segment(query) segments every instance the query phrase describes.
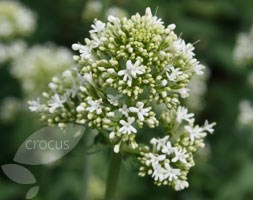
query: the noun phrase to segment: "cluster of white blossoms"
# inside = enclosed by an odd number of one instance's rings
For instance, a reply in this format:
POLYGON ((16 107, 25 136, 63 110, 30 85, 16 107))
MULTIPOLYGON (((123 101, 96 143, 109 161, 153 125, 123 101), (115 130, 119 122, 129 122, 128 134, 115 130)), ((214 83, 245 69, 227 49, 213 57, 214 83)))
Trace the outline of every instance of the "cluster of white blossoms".
POLYGON ((234 51, 234 58, 235 62, 239 65, 248 65, 253 64, 253 25, 249 33, 241 33, 239 34, 237 39, 236 44, 234 51))
POLYGON ((23 52, 20 56, 16 57, 12 64, 11 68, 11 72, 13 76, 17 78, 20 82, 23 90, 28 96, 32 96, 37 95, 47 89, 47 85, 51 80, 54 75, 62 72, 74 64, 73 58, 72 60, 73 55, 71 51, 63 47, 58 47, 52 44, 48 44, 46 45, 36 45, 30 48, 23 52))
POLYGON ((97 19, 91 27, 90 38, 85 38, 85 44, 77 43, 71 47, 79 54, 74 56, 74 60, 78 62, 78 66, 68 70, 61 76, 53 78, 48 91, 43 93, 42 97, 38 100, 29 102, 31 111, 40 113, 42 120, 50 125, 58 124, 61 128, 67 123, 76 123, 85 125, 98 130, 104 143, 113 147, 115 153, 120 153, 137 156, 140 162, 140 176, 150 175, 158 185, 165 184, 172 185, 177 191, 188 186, 186 177, 189 170, 194 164, 193 159, 193 153, 204 146, 204 138, 208 132, 212 133, 214 124, 210 124, 206 121, 203 126, 196 125, 193 114, 188 112, 187 108, 181 106, 182 97, 187 97, 189 92, 188 85, 193 75, 203 75, 203 67, 195 57, 193 45, 185 42, 174 33, 175 25, 171 24, 166 27, 161 19, 152 15, 150 8, 147 8, 144 17, 137 13, 129 19, 125 18, 121 19, 109 15, 107 24, 97 19), (148 127, 154 130, 153 138, 151 142, 153 149, 140 141, 140 134, 144 134, 143 129, 148 127), (160 127, 165 132, 157 133, 156 127, 160 127), (158 107, 162 108, 160 113, 158 107))
MULTIPOLYGON (((91 20, 95 18, 99 18, 101 14, 103 8, 102 1, 96 0, 88 0, 86 4, 84 9, 83 12, 82 16, 84 20, 91 20)), ((108 9, 107 10, 105 14, 106 16, 110 16, 111 15, 120 18, 127 17, 128 15, 128 13, 123 9, 116 6, 113 6, 108 9)))
MULTIPOLYGON (((253 25, 248 33, 240 33, 237 39, 236 45, 234 51, 234 59, 238 65, 239 66, 249 66, 253 65, 253 25)), ((253 108, 251 100, 245 100, 245 99, 240 101, 239 105, 238 124, 242 126, 250 126, 253 122, 253 108)), ((249 86, 253 87, 253 72, 249 67, 249 71, 246 79, 249 86)))
POLYGON ((253 122, 253 108, 252 104, 250 100, 242 100, 239 105, 239 114, 238 119, 239 125, 244 125, 244 126, 246 125, 247 126, 252 124, 253 122))
POLYGON ((18 1, 6 0, 2 0, 4 1, 0 1, 0 36, 1 40, 3 40, 12 39, 13 37, 22 36, 26 36, 30 34, 35 30, 36 22, 36 17, 34 13, 29 9, 24 6, 19 2, 18 1))
POLYGON ((213 133, 214 131, 213 126, 216 124, 214 123, 209 124, 206 120, 203 126, 196 125, 195 122, 193 113, 188 113, 188 109, 179 105, 177 109, 173 109, 169 112, 167 111, 163 112, 161 116, 160 121, 163 125, 166 133, 164 137, 159 138, 155 137, 150 140, 152 147, 150 152, 148 146, 141 154, 142 156, 138 158, 143 165, 140 169, 139 175, 142 176, 148 175, 152 176, 154 180, 157 185, 169 185, 173 186, 177 190, 181 190, 189 186, 187 179, 187 175, 190 168, 194 166, 194 160, 193 155, 199 148, 203 148, 205 146, 204 141, 205 136, 209 133, 213 133))
POLYGON ((14 40, 14 41, 7 44, 3 43, 0 43, 0 64, 12 61, 14 59, 17 57, 20 57, 25 50, 26 50, 27 46, 27 44, 22 40, 14 40))
POLYGON ((0 1, 0 56, 0 65, 5 63, 10 62, 17 57, 19 57, 23 51, 25 51, 27 46, 25 42, 19 38, 30 35, 35 29, 36 23, 36 16, 32 11, 25 7, 19 2, 14 1, 10 0, 11 1, 2 0, 4 1, 0 1))

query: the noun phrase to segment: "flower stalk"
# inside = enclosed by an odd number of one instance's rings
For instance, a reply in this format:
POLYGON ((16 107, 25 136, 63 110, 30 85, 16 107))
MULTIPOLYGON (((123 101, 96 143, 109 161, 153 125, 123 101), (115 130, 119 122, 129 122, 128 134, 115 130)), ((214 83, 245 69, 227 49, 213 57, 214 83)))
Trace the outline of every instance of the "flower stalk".
POLYGON ((121 154, 112 153, 111 161, 110 164, 107 177, 106 188, 104 200, 113 200, 113 198, 114 198, 117 185, 120 171, 122 158, 121 154))

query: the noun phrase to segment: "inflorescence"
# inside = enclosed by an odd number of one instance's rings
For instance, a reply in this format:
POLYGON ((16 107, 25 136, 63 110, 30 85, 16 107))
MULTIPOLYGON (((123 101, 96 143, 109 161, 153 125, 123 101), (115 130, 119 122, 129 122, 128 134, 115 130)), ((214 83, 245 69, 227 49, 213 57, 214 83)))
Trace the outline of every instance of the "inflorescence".
MULTIPOLYGON (((54 75, 60 73, 74 65, 73 56, 72 52, 68 49, 63 47, 59 47, 51 43, 48 43, 44 45, 36 45, 30 48, 23 52, 18 56, 17 56, 12 63, 11 70, 12 75, 20 81, 24 93, 30 97, 37 95, 47 89, 47 85, 50 81, 54 75)), ((54 87, 54 83, 50 83, 48 87, 52 88, 54 87)))
POLYGON ((0 1, 0 38, 3 40, 13 39, 13 37, 30 35, 34 30, 36 26, 36 17, 34 13, 29 9, 24 6, 19 2, 14 1, 10 1, 2 0, 4 1, 0 1))
POLYGON ((152 15, 150 8, 147 8, 144 17, 137 13, 129 19, 125 18, 121 19, 109 15, 107 24, 97 19, 91 27, 90 38, 85 38, 85 44, 77 43, 71 47, 79 54, 74 56, 74 60, 78 62, 78 66, 64 72, 62 76, 53 78, 48 91, 43 93, 42 97, 36 101, 29 101, 31 111, 40 113, 41 119, 50 125, 58 124, 62 128, 67 123, 74 123, 83 124, 98 130, 102 137, 104 137, 108 145, 112 145, 115 153, 122 153, 137 156, 140 163, 139 176, 151 175, 157 185, 170 185, 178 191, 188 187, 187 176, 189 170, 194 164, 193 154, 199 149, 204 147, 204 139, 208 132, 213 133, 214 122, 210 124, 206 121, 203 126, 195 124, 194 114, 187 111, 189 110, 181 105, 182 99, 189 96, 188 84, 193 75, 203 75, 203 67, 195 57, 194 46, 177 36, 174 31, 176 26, 172 24, 165 27, 161 19, 152 15), (158 126, 164 129, 163 137, 158 137, 155 132, 149 144, 142 144, 137 135, 143 134, 142 129, 148 127, 155 130, 158 126), (157 107, 163 108, 158 113, 157 107))
POLYGON ((236 63, 240 66, 242 66, 249 65, 253 63, 253 45, 252 47, 253 41, 253 25, 248 33, 240 33, 237 38, 236 45, 234 51, 234 59, 236 63))

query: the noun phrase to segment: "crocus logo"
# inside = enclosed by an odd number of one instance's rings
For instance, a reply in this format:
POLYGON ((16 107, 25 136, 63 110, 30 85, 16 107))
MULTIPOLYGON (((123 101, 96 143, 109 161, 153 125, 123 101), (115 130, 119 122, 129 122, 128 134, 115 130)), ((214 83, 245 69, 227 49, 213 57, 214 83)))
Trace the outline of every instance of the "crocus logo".
POLYGON ((29 184, 34 185, 29 190, 26 195, 26 199, 32 199, 37 195, 39 191, 39 187, 36 179, 32 173, 25 167, 20 164, 28 165, 46 165, 58 160, 64 156, 68 153, 77 145, 81 138, 86 128, 83 126, 72 124, 67 124, 64 130, 57 127, 46 127, 42 128, 34 133, 25 140, 20 147, 14 157, 13 161, 19 164, 6 164, 1 166, 4 173, 13 181, 20 184, 29 184))

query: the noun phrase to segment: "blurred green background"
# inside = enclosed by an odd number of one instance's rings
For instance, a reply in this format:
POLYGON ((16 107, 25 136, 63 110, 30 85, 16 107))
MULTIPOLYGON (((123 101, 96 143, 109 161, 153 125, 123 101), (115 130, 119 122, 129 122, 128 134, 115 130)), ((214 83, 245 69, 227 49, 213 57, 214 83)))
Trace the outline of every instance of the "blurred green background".
MULTIPOLYGON (((202 100, 204 105, 202 110, 196 115, 201 123, 205 119, 216 122, 215 134, 208 136, 206 149, 197 156, 196 163, 189 175, 190 187, 184 191, 176 192, 167 186, 159 187, 155 186, 149 178, 141 178, 137 176, 137 169, 133 170, 129 161, 125 162, 121 171, 119 185, 117 189, 117 200, 168 200, 172 199, 181 200, 253 200, 253 126, 249 124, 241 127, 238 122, 240 100, 247 99, 253 102, 253 88, 247 81, 247 77, 251 70, 250 65, 246 67, 237 66, 234 61, 233 54, 239 32, 246 32, 250 30, 253 17, 253 0, 183 0, 179 1, 173 0, 107 0, 103 1, 71 0, 21 0, 22 4, 34 12, 36 16, 36 30, 27 37, 19 37, 27 43, 27 48, 37 45, 43 45, 50 42, 70 50, 71 44, 82 41, 86 37, 94 18, 101 19, 104 13, 115 13, 120 16, 131 15, 137 12, 144 13, 145 8, 149 6, 157 15, 163 19, 166 25, 173 23, 177 24, 176 33, 182 34, 182 38, 191 43, 196 42, 196 54, 198 59, 210 69, 210 76, 207 82, 207 90, 202 100), (114 10, 119 7, 123 10, 114 10)), ((88 199, 95 200, 102 199, 104 191, 109 155, 107 151, 100 148, 88 150, 87 145, 92 144, 92 138, 91 141, 82 140, 72 152, 52 165, 46 166, 28 166, 34 174, 40 186, 40 192, 34 199, 58 200, 62 199, 75 200, 83 199, 85 190, 85 177, 89 175, 88 188, 88 199), (85 162, 89 162, 88 169, 84 169, 85 162)), ((0 122, 0 165, 14 163, 13 158, 20 145, 34 131, 41 127, 38 116, 33 115, 28 111, 26 101, 33 96, 27 94, 22 88, 22 83, 10 70, 13 61, 0 62, 0 100, 2 120, 0 122), (7 109, 6 100, 7 96, 14 99, 7 109)), ((11 181, 1 172, 0 177, 0 200, 16 200, 23 199, 31 186, 17 184, 11 181)), ((4 40, 0 42, 7 44, 15 38, 4 40)), ((15 63, 22 65, 17 58, 15 63)))

